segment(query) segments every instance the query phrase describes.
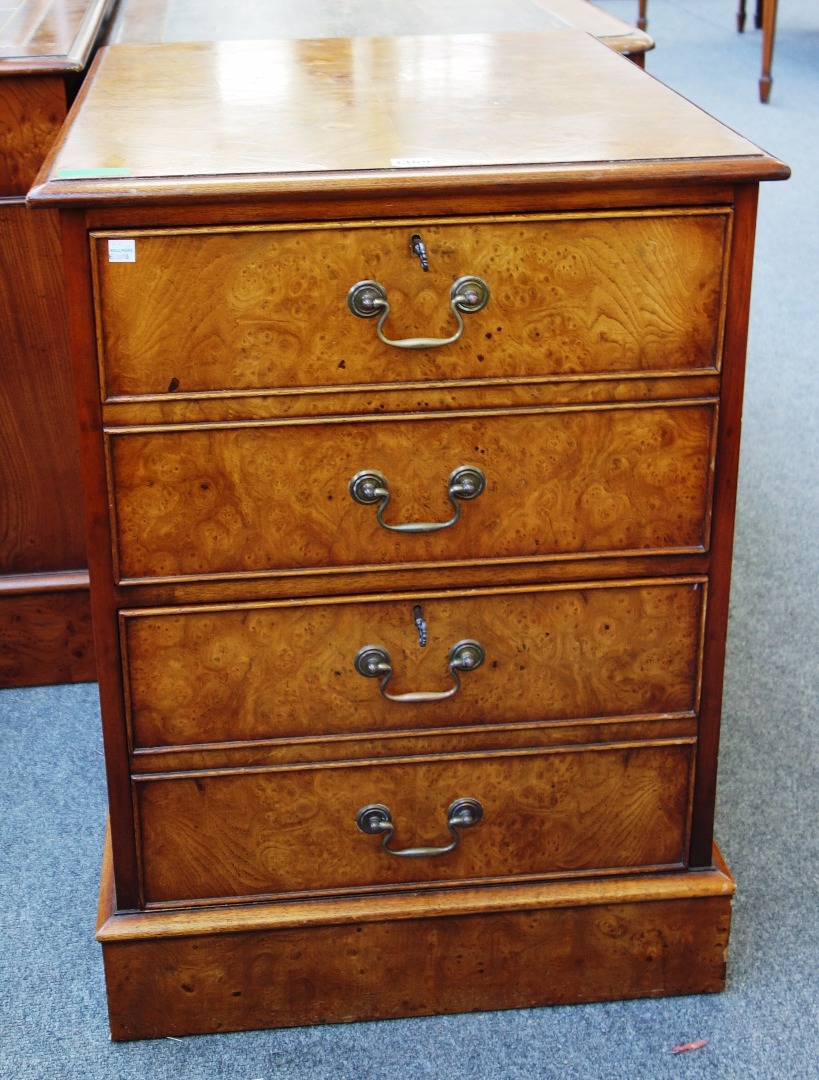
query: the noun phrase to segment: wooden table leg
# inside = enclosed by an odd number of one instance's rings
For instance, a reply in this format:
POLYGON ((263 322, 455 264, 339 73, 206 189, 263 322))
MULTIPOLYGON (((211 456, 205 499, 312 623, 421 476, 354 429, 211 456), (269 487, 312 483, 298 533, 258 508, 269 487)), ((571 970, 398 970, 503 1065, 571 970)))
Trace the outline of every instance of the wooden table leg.
POLYGON ((762 22, 763 40, 762 70, 759 82, 759 91, 760 101, 766 104, 769 100, 772 84, 771 72, 775 35, 778 0, 763 0, 762 22))
POLYGON ((638 15, 637 25, 640 30, 645 30, 647 25, 647 0, 639 0, 638 15))

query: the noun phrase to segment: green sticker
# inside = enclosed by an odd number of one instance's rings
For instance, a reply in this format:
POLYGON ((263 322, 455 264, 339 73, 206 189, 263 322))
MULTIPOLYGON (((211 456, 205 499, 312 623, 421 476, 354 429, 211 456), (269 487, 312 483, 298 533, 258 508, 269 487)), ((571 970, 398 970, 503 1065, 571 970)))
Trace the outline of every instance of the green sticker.
POLYGON ((124 167, 108 167, 104 168, 90 169, 62 168, 57 170, 57 179, 93 179, 113 177, 122 177, 131 175, 131 170, 124 167))

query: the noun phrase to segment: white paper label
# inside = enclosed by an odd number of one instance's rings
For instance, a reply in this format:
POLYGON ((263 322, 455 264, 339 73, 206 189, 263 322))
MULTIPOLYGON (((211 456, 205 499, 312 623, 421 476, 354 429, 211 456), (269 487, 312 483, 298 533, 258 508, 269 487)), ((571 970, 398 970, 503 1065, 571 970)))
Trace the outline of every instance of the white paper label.
POLYGON ((134 263, 136 259, 135 244, 135 239, 108 239, 108 261, 111 263, 134 263))
POLYGON ((432 158, 392 158, 391 163, 392 167, 399 168, 416 168, 431 167, 435 164, 432 158))

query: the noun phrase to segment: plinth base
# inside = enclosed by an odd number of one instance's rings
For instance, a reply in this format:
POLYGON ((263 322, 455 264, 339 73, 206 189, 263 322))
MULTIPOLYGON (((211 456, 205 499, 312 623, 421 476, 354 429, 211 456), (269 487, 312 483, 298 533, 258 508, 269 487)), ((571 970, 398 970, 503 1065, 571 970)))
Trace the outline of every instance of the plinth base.
POLYGON ((627 875, 603 880, 463 888, 354 898, 126 914, 113 914, 110 859, 104 862, 98 934, 103 949, 112 1039, 121 1040, 513 1008, 719 991, 724 987, 733 880, 716 852, 714 869, 659 875, 627 875))

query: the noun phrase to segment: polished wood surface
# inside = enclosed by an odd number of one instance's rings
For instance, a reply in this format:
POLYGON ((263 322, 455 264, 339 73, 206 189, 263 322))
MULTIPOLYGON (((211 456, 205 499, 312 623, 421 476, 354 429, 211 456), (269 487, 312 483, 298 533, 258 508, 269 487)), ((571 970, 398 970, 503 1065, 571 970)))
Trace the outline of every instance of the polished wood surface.
POLYGON ((690 714, 697 708, 704 589, 696 581, 509 590, 472 591, 462 596, 413 595, 378 601, 291 603, 134 612, 123 616, 124 652, 131 731, 134 748, 275 739, 284 740, 434 728, 530 723, 588 717, 690 714), (463 676, 456 696, 420 708, 387 701, 379 693, 379 680, 365 679, 353 669, 357 649, 374 641, 387 650, 394 668, 389 692, 444 691, 453 686, 446 662, 451 647, 463 638, 477 639, 487 652, 484 666, 463 676), (428 626, 427 642, 420 648, 412 611, 417 603, 428 626))
POLYGON ((200 578, 306 569, 428 564, 636 552, 698 551, 707 548, 715 414, 712 402, 545 412, 520 410, 481 414, 416 415, 408 418, 362 418, 336 423, 263 425, 141 432, 136 429, 109 437, 118 580, 200 578), (393 497, 383 519, 389 524, 449 521, 453 509, 447 497, 449 475, 458 467, 475 465, 486 474, 484 494, 462 503, 461 518, 449 529, 419 534, 399 534, 377 524, 375 507, 358 504, 349 493, 350 480, 364 470, 375 470, 386 477, 393 497))
POLYGON ((735 228, 733 232, 723 371, 721 381, 721 418, 719 426, 715 467, 714 514, 712 519, 710 585, 702 686, 702 720, 699 731, 694 791, 694 824, 691 842, 692 865, 704 865, 712 852, 714 840, 714 810, 728 619, 741 428, 755 227, 758 199, 758 186, 739 186, 735 196, 735 228))
POLYGON ((398 187, 481 189, 498 182, 603 184, 619 177, 694 182, 717 178, 755 179, 788 175, 786 168, 586 35, 570 30, 547 34, 406 38, 109 47, 100 54, 90 94, 29 200, 38 203, 221 199, 259 194, 361 194, 398 187), (136 93, 147 84, 151 95, 136 93))
POLYGON ((613 49, 639 59, 654 46, 649 36, 586 0, 455 0, 443 6, 433 0, 416 0, 411 4, 397 5, 387 0, 347 0, 329 5, 322 0, 267 0, 262 4, 225 5, 217 0, 122 0, 106 39, 108 44, 279 39, 350 38, 358 36, 416 36, 434 34, 524 32, 573 27, 591 34, 613 49))
POLYGON ((338 763, 294 770, 193 773, 177 778, 141 777, 135 785, 146 903, 374 889, 394 886, 526 878, 609 869, 680 867, 684 860, 692 745, 683 741, 653 746, 636 744, 577 749, 401 760, 381 759, 375 765, 338 763), (390 847, 445 846, 453 839, 446 826, 448 806, 462 797, 477 798, 484 810, 480 823, 462 831, 458 848, 442 856, 401 859, 384 852, 380 837, 364 835, 355 824, 358 812, 369 804, 387 805, 397 826, 390 847))
POLYGON ((95 680, 95 667, 87 571, 68 571, 59 573, 4 575, 0 578, 0 686, 32 686, 47 683, 68 683, 95 680))
POLYGON ((113 911, 110 849, 106 849, 97 933, 102 943, 113 1039, 122 1040, 214 1031, 213 1017, 220 1017, 218 1031, 491 1009, 530 1006, 656 996, 660 966, 664 988, 675 994, 716 992, 724 988, 733 881, 716 851, 713 870, 687 874, 613 876, 588 880, 425 892, 423 917, 419 919, 412 894, 312 901, 307 927, 304 904, 282 902, 203 910, 194 922, 185 910, 116 915, 113 911), (386 970, 383 986, 373 974, 386 970))
POLYGON ((85 560, 78 450, 75 436, 64 294, 61 279, 59 226, 56 213, 35 214, 19 204, 0 203, 0 335, 3 341, 3 376, 0 380, 0 469, 3 523, 0 532, 0 566, 5 574, 41 573, 61 569, 83 569, 85 560))
POLYGON ((0 191, 5 198, 11 196, 24 197, 32 183, 46 155, 58 133, 67 111, 66 92, 62 79, 48 75, 33 75, 17 78, 0 78, 0 191))
MULTIPOLYGON (((511 35, 487 41, 488 77, 475 81, 478 37, 334 42, 182 47, 172 55, 189 67, 181 111, 192 128, 207 101, 215 118, 174 155, 154 152, 159 102, 174 95, 168 82, 141 116, 129 115, 109 78, 114 70, 155 71, 156 53, 122 45, 106 53, 69 131, 30 198, 62 207, 110 799, 112 859, 104 881, 100 930, 115 1038, 722 988, 732 883, 712 854, 717 751, 757 180, 787 175, 786 167, 645 81, 629 124, 651 131, 678 114, 677 144, 628 135, 621 111, 639 71, 591 39, 560 30, 528 43, 511 70, 511 35), (440 289, 482 258, 503 318, 476 322, 487 377, 470 373, 469 316, 463 341, 405 358, 345 311, 346 275, 366 248, 366 272, 395 292, 394 335, 443 331, 440 289), (450 165, 418 160, 414 132, 423 130, 408 68, 386 62, 404 49, 431 60, 446 56, 450 104, 510 88, 514 105, 525 60, 535 83, 563 63, 560 93, 532 95, 505 133, 499 112, 465 129, 450 165), (446 480, 461 463, 485 469, 488 488, 444 531, 395 535, 349 495, 349 479, 362 468, 383 471, 392 492, 386 522, 447 520, 446 480), (389 701, 351 663, 361 644, 388 646, 396 693, 432 693, 453 687, 446 650, 463 637, 485 638, 486 658, 448 699, 389 701), (362 805, 386 803, 396 819, 395 847, 447 844, 446 808, 459 796, 481 799, 485 816, 450 852, 398 860, 355 824, 362 805), (258 99, 267 71, 230 73, 257 48, 310 91, 282 105, 283 121, 255 142, 253 118, 222 145, 222 121, 258 99), (135 176, 60 174, 94 124, 97 167, 119 169, 103 146, 118 121, 131 136, 135 176), (390 261, 418 224, 435 227, 431 289, 416 265, 390 261), (324 101, 330 125, 324 165, 308 157, 309 136, 283 144, 299 115, 308 130, 324 101), (623 102, 583 97, 608 69, 623 102), (477 992, 463 976, 463 948, 487 963, 477 992), (409 942, 435 945, 420 973, 409 942), (554 157, 526 163, 521 147, 550 148, 554 157), (413 605, 427 618, 428 644, 418 643, 413 605), (271 242, 288 255, 287 274, 275 274, 271 242), (569 942, 570 965, 556 962, 555 934, 569 942), (303 372, 287 355, 289 337, 307 358, 303 372), (172 303, 159 284, 184 278, 172 303), (282 995, 281 972, 304 993, 282 995)), ((433 110, 423 117, 437 146, 455 130, 433 110)))
MULTIPOLYGON (((585 904, 602 905, 619 898, 624 905, 652 898, 661 902, 677 899, 732 898, 736 887, 718 848, 714 848, 707 868, 686 873, 643 873, 632 875, 606 875, 582 880, 566 877, 548 882, 507 885, 486 885, 482 890, 429 888, 424 890, 425 915, 431 918, 473 915, 483 912, 526 911, 545 903, 551 907, 573 907, 585 904)), ((108 943, 194 936, 201 932, 219 934, 259 930, 265 928, 291 929, 304 925, 305 907, 300 898, 255 902, 251 905, 209 905, 201 910, 173 904, 144 911, 117 910, 111 887, 112 850, 108 828, 104 842, 98 912, 98 940, 108 943)), ((398 921, 417 916, 417 899, 412 890, 396 889, 387 893, 367 892, 354 896, 317 897, 309 908, 311 927, 341 925, 358 915, 362 920, 398 921)))
POLYGON ((440 380, 500 380, 620 372, 716 370, 720 363, 726 247, 730 232, 730 214, 706 212, 477 219, 468 225, 438 220, 338 228, 316 227, 100 236, 95 245, 101 356, 106 398, 168 395, 185 398, 205 392, 383 384, 440 380), (374 319, 355 318, 346 305, 346 291, 363 279, 377 280, 386 290, 391 310, 383 332, 394 338, 446 338, 457 330, 449 299, 452 282, 465 274, 481 276, 491 291, 486 309, 463 316, 466 326, 459 342, 444 349, 399 350, 378 342, 374 319), (428 272, 411 253, 410 239, 421 234, 429 258, 428 272), (134 262, 110 261, 122 244, 133 244, 134 262))
POLYGON ((409 730, 392 730, 386 726, 376 734, 371 732, 277 740, 269 739, 134 749, 130 762, 133 780, 155 777, 159 774, 190 774, 195 771, 260 769, 329 764, 341 759, 351 762, 374 762, 397 757, 412 758, 482 752, 490 753, 555 748, 583 747, 667 740, 696 740, 698 721, 694 712, 642 716, 608 717, 561 721, 551 719, 513 724, 503 722, 409 730))
POLYGON ((644 900, 629 904, 614 899, 607 904, 552 908, 540 903, 531 912, 439 919, 353 921, 331 928, 304 928, 140 941, 103 945, 113 1040, 130 1040, 214 1032, 212 1017, 219 1017, 218 1031, 320 1024, 496 1010, 501 1000, 507 1009, 657 997, 657 969, 661 966, 664 991, 673 995, 713 993, 724 989, 731 902, 728 897, 655 901, 647 885, 644 900), (374 985, 373 972, 385 972, 382 985, 374 985))
POLYGON ((59 73, 80 72, 85 68, 106 15, 112 6, 110 0, 6 0, 0 11, 0 77, 37 72, 59 73))
POLYGON ((28 685, 90 679, 95 675, 90 635, 87 563, 81 509, 82 499, 72 391, 58 221, 56 214, 31 214, 23 199, 59 132, 101 28, 111 0, 23 0, 0 7, 0 333, 3 369, 0 389, 0 685, 28 685))

